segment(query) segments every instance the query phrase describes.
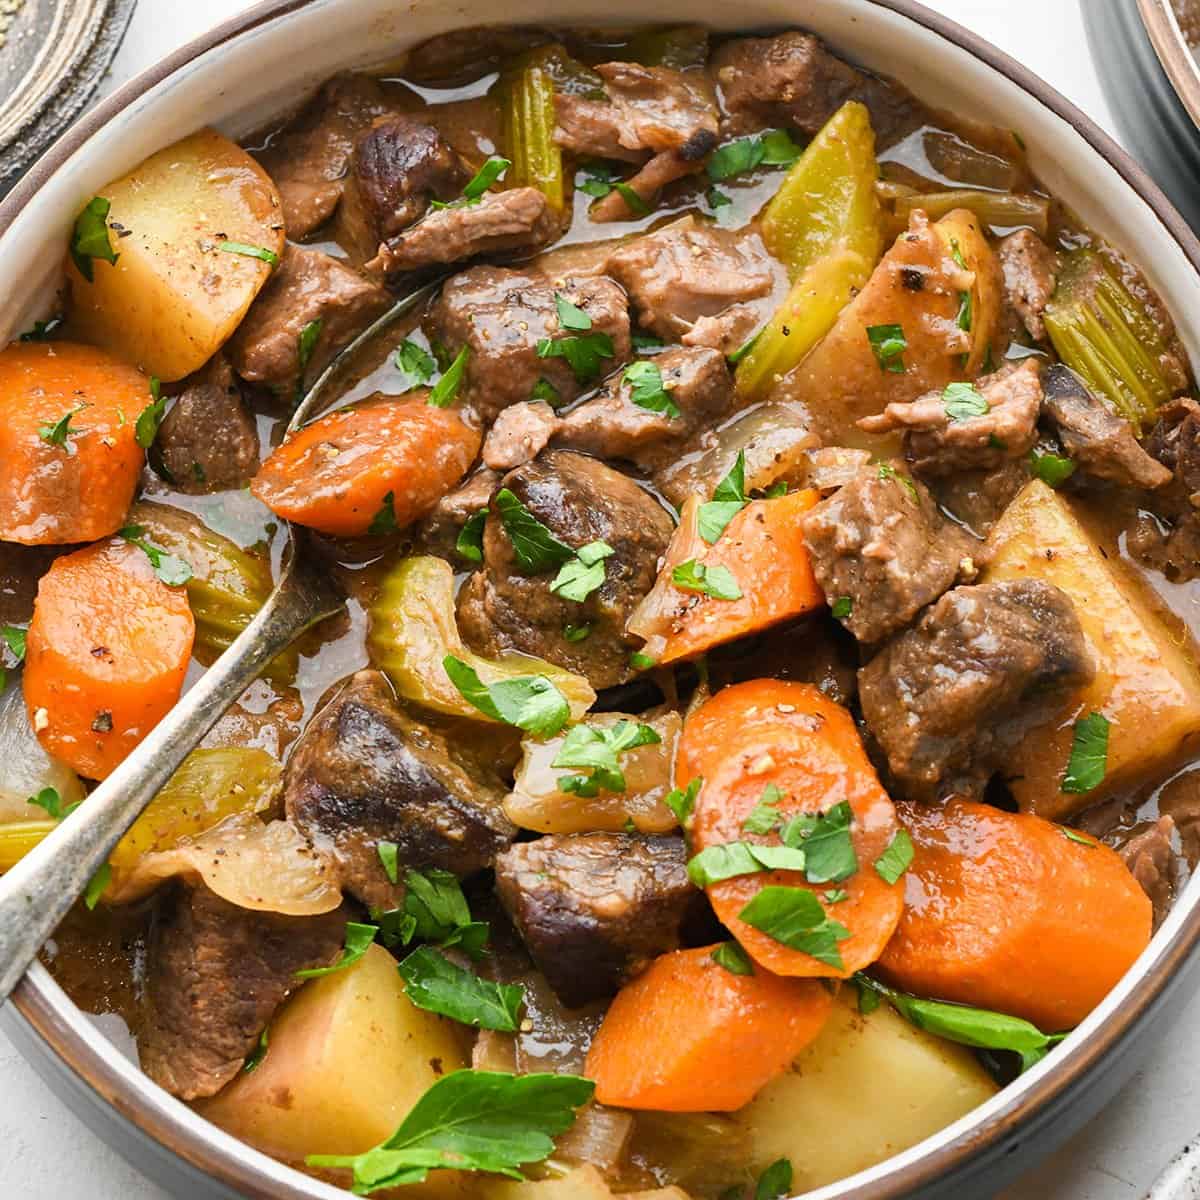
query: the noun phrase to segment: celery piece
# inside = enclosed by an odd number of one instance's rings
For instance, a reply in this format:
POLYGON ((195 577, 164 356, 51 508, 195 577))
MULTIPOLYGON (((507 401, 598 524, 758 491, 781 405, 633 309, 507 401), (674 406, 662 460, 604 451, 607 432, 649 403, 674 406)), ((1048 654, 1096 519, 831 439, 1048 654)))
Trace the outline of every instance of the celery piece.
POLYGON ((999 229, 1030 227, 1042 237, 1046 237, 1049 229, 1050 201, 1044 197, 1025 194, 992 192, 968 189, 955 189, 922 194, 910 194, 897 197, 894 206, 895 213, 906 225, 913 211, 920 208, 934 222, 955 209, 964 208, 972 212, 985 225, 999 229))
POLYGON ((866 106, 850 100, 831 117, 789 171, 763 214, 762 233, 767 249, 788 268, 790 278, 795 282, 818 260, 838 248, 849 250, 868 263, 868 274, 883 252, 883 220, 875 185, 878 177, 874 135, 866 106))
POLYGON ((1136 429, 1146 428, 1154 419, 1158 407, 1170 399, 1173 391, 1161 365, 1168 351, 1158 323, 1143 303, 1133 296, 1096 251, 1081 248, 1068 254, 1053 297, 1045 312, 1045 324, 1056 353, 1065 364, 1073 369, 1093 392, 1107 399, 1119 414, 1131 421, 1136 429))

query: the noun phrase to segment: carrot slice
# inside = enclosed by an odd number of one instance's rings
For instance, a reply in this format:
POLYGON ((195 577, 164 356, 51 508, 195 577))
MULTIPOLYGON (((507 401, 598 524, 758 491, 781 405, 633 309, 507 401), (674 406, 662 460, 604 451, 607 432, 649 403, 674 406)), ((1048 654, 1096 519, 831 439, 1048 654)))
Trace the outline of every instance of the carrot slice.
POLYGON ((748 1103, 763 1086, 790 1066, 795 1057, 819 1034, 830 1013, 836 989, 817 981, 782 979, 758 967, 749 975, 736 975, 713 960, 711 947, 667 953, 620 991, 607 1012, 589 1050, 584 1074, 596 1082, 596 1101, 610 1106, 676 1112, 733 1111, 748 1103))
POLYGON ((96 348, 73 343, 14 343, 0 352, 0 540, 31 544, 63 544, 95 540, 118 530, 130 505, 145 458, 135 439, 136 420, 151 400, 147 378, 138 371, 96 348))
POLYGON ((278 515, 334 536, 359 536, 402 528, 427 513, 465 474, 481 445, 480 434, 454 410, 439 408, 415 399, 383 400, 327 414, 286 439, 266 460, 251 485, 252 492, 278 515))
POLYGON ((31 724, 45 750, 88 778, 101 779, 109 775, 175 703, 180 694, 190 658, 195 626, 184 589, 160 583, 142 550, 119 539, 111 539, 57 559, 41 579, 28 632, 23 687, 31 724))
POLYGON ((850 713, 809 684, 756 679, 724 689, 687 718, 677 752, 676 777, 682 787, 698 776, 703 779, 691 826, 692 852, 740 841, 779 846, 779 831, 763 835, 748 832, 743 825, 771 784, 778 790, 777 812, 781 818, 826 812, 846 801, 852 813, 851 839, 858 868, 848 878, 810 884, 804 872, 789 870, 762 871, 712 883, 706 890, 718 916, 758 964, 779 975, 845 977, 875 961, 895 929, 903 908, 903 883, 887 883, 874 867, 900 829, 893 806, 868 759, 850 713), (850 932, 836 944, 842 967, 785 944, 738 918, 747 905, 767 887, 806 888, 822 902, 828 917, 850 932))
POLYGON ((942 807, 900 804, 900 818, 912 836, 915 852, 907 883, 908 906, 878 965, 885 979, 914 994, 975 1005, 1023 1017, 1049 1033, 1074 1027, 1099 1003, 1146 946, 1151 935, 1152 905, 1117 853, 1032 814, 1011 814, 983 804, 953 799, 942 807))

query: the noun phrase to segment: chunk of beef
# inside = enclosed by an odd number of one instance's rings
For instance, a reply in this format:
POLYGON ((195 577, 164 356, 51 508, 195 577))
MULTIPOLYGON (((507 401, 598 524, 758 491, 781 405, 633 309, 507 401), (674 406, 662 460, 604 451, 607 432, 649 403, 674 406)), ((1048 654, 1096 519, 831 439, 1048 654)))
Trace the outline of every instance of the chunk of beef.
POLYGON ((1153 511, 1142 510, 1128 538, 1129 551, 1142 563, 1161 572, 1173 582, 1186 582, 1200 575, 1200 405, 1189 398, 1181 398, 1160 409, 1158 421, 1146 445, 1152 457, 1172 472, 1171 483, 1155 492, 1151 502, 1153 511))
POLYGON ((978 538, 986 538, 1009 505, 1033 476, 1029 458, 1007 460, 995 470, 967 471, 948 476, 936 477, 930 481, 930 487, 939 505, 978 538))
POLYGON ((861 100, 869 109, 878 144, 885 148, 924 123, 916 104, 904 91, 856 69, 829 52, 816 36, 793 31, 772 37, 732 39, 717 49, 711 61, 726 117, 721 131, 728 137, 757 131, 769 126, 790 125, 811 136, 849 99, 861 100))
POLYGON ((1071 369, 1056 363, 1044 373, 1045 411, 1054 423, 1067 454, 1090 474, 1129 487, 1153 489, 1165 486, 1172 478, 1171 470, 1146 452, 1139 443, 1129 422, 1111 411, 1099 398, 1093 395, 1071 369))
POLYGON ((457 153, 444 141, 436 128, 413 116, 395 116, 382 119, 358 138, 345 188, 339 219, 341 231, 363 259, 374 258, 382 241, 395 236, 425 214, 431 199, 447 202, 458 196, 469 176, 457 153))
POLYGON ((770 261, 758 237, 702 225, 691 220, 679 222, 622 246, 609 257, 606 271, 625 288, 638 312, 640 325, 668 340, 690 332, 701 318, 718 316, 733 306, 771 295, 775 281, 770 261))
POLYGON ((539 356, 538 344, 582 334, 561 327, 557 311, 556 294, 584 310, 592 323, 587 335, 604 334, 611 340, 613 357, 602 359, 601 373, 614 369, 630 359, 631 347, 626 299, 621 289, 608 277, 555 281, 538 272, 480 266, 460 273, 448 280, 425 320, 427 335, 456 355, 464 345, 471 349, 459 398, 488 424, 507 406, 532 399, 539 380, 544 378, 566 404, 599 379, 579 379, 565 357, 539 356))
POLYGON ((396 843, 400 864, 419 869, 439 867, 462 877, 490 866, 495 855, 511 842, 517 831, 503 812, 504 786, 455 743, 401 711, 383 674, 372 670, 359 671, 311 721, 288 762, 283 799, 288 819, 336 862, 343 887, 371 908, 393 909, 403 897, 404 885, 390 883, 377 850, 380 842, 396 843))
POLYGON ((524 401, 502 410, 489 430, 483 444, 482 457, 486 466, 494 471, 507 471, 532 460, 544 449, 560 427, 561 422, 550 405, 542 401, 524 401))
POLYGON ((943 518, 925 485, 907 475, 902 464, 864 466, 850 482, 811 510, 802 523, 815 574, 830 602, 846 597, 851 609, 843 624, 862 642, 874 643, 907 626, 920 610, 951 588, 960 576, 973 576, 983 545, 943 518))
POLYGON ((605 561, 604 583, 581 603, 563 598, 550 590, 556 571, 527 576, 520 570, 510 538, 495 510, 487 518, 484 540, 484 566, 465 583, 458 598, 459 626, 466 641, 479 652, 491 656, 510 650, 524 651, 586 676, 597 690, 632 678, 629 656, 639 643, 625 634, 626 620, 656 580, 658 561, 673 534, 673 522, 662 507, 628 477, 594 459, 568 451, 550 450, 509 474, 501 481, 558 540, 576 549, 602 539, 614 550, 605 561), (562 634, 565 624, 588 624, 592 631, 582 641, 568 642, 562 634))
POLYGON ((589 219, 594 223, 602 223, 635 220, 645 215, 645 208, 653 209, 658 201, 659 193, 670 184, 697 172, 703 164, 703 159, 712 146, 701 153, 696 153, 699 141, 679 149, 664 151, 654 156, 642 167, 626 180, 623 188, 614 190, 599 200, 589 209, 589 219), (645 207, 639 208, 636 199, 631 206, 628 198, 629 192, 637 196, 645 207))
POLYGON ((559 92, 555 98, 557 121, 554 137, 557 144, 579 157, 640 161, 646 154, 683 149, 683 156, 697 162, 715 147, 718 127, 715 97, 705 72, 682 72, 662 67, 647 67, 630 61, 599 64, 595 69, 605 82, 606 100, 559 92))
POLYGON ((1036 579, 954 588, 929 609, 915 627, 895 638, 858 674, 863 717, 883 751, 895 783, 910 799, 931 800, 951 792, 975 796, 1026 731, 1048 716, 1055 697, 1087 683, 1094 672, 1071 599, 1059 589, 1036 579))
POLYGON ((756 307, 748 304, 736 304, 717 315, 700 317, 681 338, 682 345, 697 347, 709 347, 718 350, 727 357, 745 345, 762 323, 762 315, 756 307))
POLYGON ((1152 902, 1155 928, 1160 924, 1170 909, 1174 898, 1178 857, 1174 845, 1176 832, 1174 820, 1168 815, 1163 815, 1151 824, 1137 827, 1121 838, 1116 847, 1129 870, 1152 902))
POLYGON ((512 27, 489 24, 451 30, 428 39, 405 52, 402 73, 405 79, 425 84, 459 85, 477 81, 522 51, 557 40, 553 32, 526 25, 512 27))
POLYGON ((432 210, 422 220, 382 243, 377 258, 368 263, 368 269, 381 271, 389 275, 435 265, 454 263, 481 255, 510 255, 514 253, 531 253, 551 241, 559 232, 560 220, 540 190, 530 187, 519 187, 497 192, 486 192, 478 202, 432 210))
POLYGON ((305 380, 315 379, 338 352, 390 306, 390 298, 384 289, 371 283, 335 259, 319 251, 289 244, 276 271, 250 308, 227 348, 233 367, 243 379, 264 385, 291 397, 300 385, 300 339, 304 328, 320 320, 320 332, 305 369, 305 380))
POLYGON ((280 191, 287 236, 295 242, 306 237, 331 218, 342 196, 344 180, 357 137, 377 119, 394 110, 377 79, 358 74, 341 74, 327 81, 298 116, 274 138, 258 157, 280 191))
POLYGON ((1005 301, 1032 338, 1042 342, 1046 336, 1043 314, 1056 286, 1058 266, 1055 254, 1031 229, 1021 229, 1000 240, 997 253, 1003 276, 1005 301))
POLYGON ((586 451, 604 459, 621 458, 629 460, 648 472, 674 460, 687 441, 702 430, 715 425, 734 408, 733 384, 723 355, 718 350, 673 347, 647 361, 660 372, 663 387, 678 410, 678 416, 640 406, 633 401, 635 386, 623 372, 610 377, 598 394, 578 407, 562 420, 554 437, 554 445, 586 451))
POLYGON ((487 507, 500 478, 499 473, 482 466, 475 471, 458 487, 441 498, 430 513, 418 524, 416 542, 419 552, 433 554, 455 562, 460 560, 455 546, 462 528, 473 515, 487 507))
POLYGON ((202 884, 179 883, 161 895, 151 927, 138 1032, 138 1049, 142 1068, 158 1085, 185 1101, 213 1095, 237 1075, 278 1006, 300 984, 295 971, 328 966, 339 957, 350 913, 346 905, 320 916, 294 917, 244 909, 221 899, 202 884))
POLYGON ((1159 795, 1159 812, 1171 818, 1175 829, 1179 835, 1184 856, 1188 866, 1194 869, 1200 862, 1200 770, 1194 768, 1182 772, 1170 780, 1162 789, 1159 795))
POLYGON ((155 445, 163 468, 178 490, 188 493, 201 493, 240 489, 247 484, 259 466, 259 440, 255 421, 243 405, 239 388, 228 360, 218 352, 202 370, 191 376, 161 425, 155 445))
POLYGON ((681 926, 696 892, 687 878, 687 854, 682 838, 599 833, 548 836, 512 847, 496 860, 496 892, 521 935, 533 959, 563 1003, 572 1008, 610 996, 657 956, 679 947, 681 926))
POLYGON ((1008 366, 977 381, 976 390, 983 398, 985 410, 978 415, 962 415, 942 389, 936 389, 909 403, 889 403, 882 413, 859 419, 857 427, 875 435, 904 430, 905 456, 917 472, 928 476, 953 474, 963 470, 999 468, 1007 459, 1024 457, 1036 441, 1036 427, 1043 391, 1036 361, 1027 360, 1019 366, 1008 366))

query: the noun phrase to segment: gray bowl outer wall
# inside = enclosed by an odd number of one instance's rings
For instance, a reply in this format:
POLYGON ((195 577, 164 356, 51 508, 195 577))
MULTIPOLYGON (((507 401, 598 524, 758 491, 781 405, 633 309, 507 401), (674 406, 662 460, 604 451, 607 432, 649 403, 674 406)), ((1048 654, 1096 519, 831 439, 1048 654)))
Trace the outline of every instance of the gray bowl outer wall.
MULTIPOLYGON (((1200 880, 1198 876, 1147 953, 1088 1022, 1053 1057, 976 1113, 879 1167, 813 1193, 814 1200, 985 1197, 1006 1184, 1085 1123, 1130 1076, 1195 984, 1200 933, 1200 880)), ((29 977, 2 1019, 41 1075, 88 1123, 145 1172, 181 1196, 283 1200, 344 1197, 344 1193, 302 1177, 205 1125, 185 1107, 151 1086, 101 1038, 91 1032, 41 968, 29 977), (148 1135, 145 1129, 158 1129, 160 1141, 148 1135)), ((1194 272, 1200 265, 1200 247, 1154 185, 1116 145, 1056 92, 987 43, 911 0, 861 0, 862 9, 899 15, 959 48, 1024 91, 1052 124, 1055 117, 1073 126, 1148 210, 1194 272)), ((35 166, 0 209, 0 234, 84 141, 142 94, 205 50, 288 12, 298 13, 319 0, 273 0, 257 7, 166 59, 105 102, 35 166)))

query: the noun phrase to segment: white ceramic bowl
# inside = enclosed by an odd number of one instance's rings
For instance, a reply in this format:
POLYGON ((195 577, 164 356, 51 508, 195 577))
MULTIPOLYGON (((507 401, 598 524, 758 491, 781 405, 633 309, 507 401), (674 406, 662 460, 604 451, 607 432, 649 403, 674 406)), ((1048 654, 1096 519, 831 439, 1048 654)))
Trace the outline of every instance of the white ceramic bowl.
MULTIPOLYGON (((1142 266, 1181 324, 1181 334, 1194 359, 1200 346, 1200 246, 1155 186, 1116 145, 1052 89, 980 39, 910 0, 745 0, 736 6, 705 0, 659 0, 652 12, 633 0, 511 0, 502 8, 457 0, 271 0, 178 52, 115 94, 52 150, 0 206, 0 339, 7 340, 48 311, 59 283, 59 266, 74 216, 96 191, 150 154, 207 123, 237 137, 259 128, 336 70, 377 65, 415 42, 452 28, 489 22, 611 24, 704 22, 717 29, 804 26, 821 35, 840 53, 898 80, 927 103, 1015 129, 1026 141, 1033 167, 1047 186, 1142 266)), ((1194 878, 1140 960, 1100 1007, 1048 1059, 973 1113, 924 1142, 856 1176, 809 1194, 812 1200, 988 1196, 1081 1126, 1124 1083, 1191 986, 1200 934, 1200 877, 1194 878)), ((273 1200, 338 1200, 347 1194, 299 1174, 233 1140, 150 1083, 38 966, 27 978, 4 1014, 8 1029, 35 1065, 92 1126, 149 1174, 188 1198, 249 1197, 273 1200)))

